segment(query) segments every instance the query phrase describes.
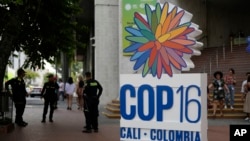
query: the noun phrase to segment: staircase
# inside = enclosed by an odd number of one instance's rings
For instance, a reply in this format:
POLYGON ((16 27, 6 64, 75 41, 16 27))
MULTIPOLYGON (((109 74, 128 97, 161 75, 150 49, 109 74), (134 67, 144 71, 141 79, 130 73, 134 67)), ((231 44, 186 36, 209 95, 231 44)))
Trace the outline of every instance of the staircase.
MULTIPOLYGON (((223 109, 224 116, 223 117, 219 117, 220 111, 219 113, 219 109, 217 110, 217 114, 216 118, 241 118, 243 119, 246 115, 243 111, 243 103, 244 103, 241 99, 241 87, 242 83, 246 78, 246 72, 250 72, 250 67, 249 69, 250 63, 250 54, 246 52, 246 47, 247 47, 247 44, 237 45, 230 47, 229 46, 221 47, 206 48, 201 51, 201 56, 194 56, 190 59, 195 63, 195 68, 192 69, 188 72, 182 72, 185 73, 207 73, 208 83, 208 84, 212 82, 214 78, 213 73, 216 71, 221 71, 224 73, 224 77, 230 68, 233 68, 235 71, 236 80, 237 82, 235 88, 235 101, 234 110, 229 109, 223 109)), ((208 109, 208 118, 212 118, 213 109, 208 109)), ((209 95, 212 96, 212 94, 209 95)))
POLYGON ((106 110, 107 111, 103 111, 102 114, 109 118, 118 119, 120 119, 120 101, 118 100, 112 100, 111 102, 107 104, 105 108, 106 110))
MULTIPOLYGON (((224 114, 222 118, 220 115, 219 107, 218 109, 217 107, 216 118, 229 119, 236 119, 240 118, 243 119, 247 116, 246 115, 243 111, 243 103, 244 103, 241 98, 242 94, 239 93, 235 94, 235 102, 233 111, 229 106, 227 109, 222 109, 224 114)), ((108 103, 106 107, 105 106, 106 111, 102 112, 106 117, 114 119, 120 119, 120 104, 119 100, 113 100, 109 103, 108 103)), ((211 108, 212 109, 208 109, 208 111, 207 115, 209 119, 215 118, 211 115, 213 114, 213 109, 211 108)), ((209 94, 210 97, 212 97, 212 94, 209 94)), ((224 108, 224 106, 222 107, 224 108)))
MULTIPOLYGON (((235 119, 239 118, 243 119, 247 116, 246 115, 243 111, 243 103, 244 103, 241 98, 242 94, 238 93, 240 94, 235 94, 235 99, 234 108, 233 110, 229 107, 226 109, 223 109, 223 113, 224 113, 223 117, 220 116, 220 112, 218 106, 217 109, 216 114, 216 118, 222 118, 231 119, 235 119)), ((213 118, 212 113, 213 115, 213 109, 211 108, 212 109, 208 109, 208 118, 213 118)), ((212 97, 212 94, 208 95, 211 97, 212 97)), ((222 107, 224 108, 224 106, 222 107)))

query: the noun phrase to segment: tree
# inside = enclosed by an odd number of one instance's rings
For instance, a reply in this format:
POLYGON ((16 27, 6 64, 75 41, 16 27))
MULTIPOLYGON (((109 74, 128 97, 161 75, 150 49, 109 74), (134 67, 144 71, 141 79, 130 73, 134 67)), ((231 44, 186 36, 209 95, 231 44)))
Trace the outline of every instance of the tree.
POLYGON ((38 73, 31 70, 26 70, 26 74, 25 77, 28 81, 27 84, 30 85, 32 81, 33 80, 41 75, 38 74, 38 73))
POLYGON ((27 68, 43 68, 46 59, 50 63, 54 63, 54 57, 59 55, 61 51, 67 53, 69 57, 72 57, 74 52, 73 49, 77 47, 83 45, 77 41, 75 37, 78 32, 82 32, 84 25, 79 25, 75 18, 79 15, 81 11, 80 4, 80 0, 0 0, 0 11, 1 15, 0 24, 0 48, 1 52, 0 57, 0 62, 2 62, 0 66, 0 91, 4 87, 2 86, 3 82, 4 74, 10 56, 13 51, 24 51, 28 58, 25 63, 24 67, 27 68))

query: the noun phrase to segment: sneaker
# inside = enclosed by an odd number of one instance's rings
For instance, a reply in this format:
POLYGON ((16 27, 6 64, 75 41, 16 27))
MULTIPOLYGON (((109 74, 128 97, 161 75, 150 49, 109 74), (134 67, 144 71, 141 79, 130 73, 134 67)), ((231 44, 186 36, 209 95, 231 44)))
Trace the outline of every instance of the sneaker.
POLYGON ((226 106, 225 104, 224 109, 227 109, 227 105, 226 106))
POLYGON ((234 109, 234 107, 232 106, 229 108, 234 109))
POLYGON ((249 116, 248 118, 247 116, 244 120, 247 120, 245 121, 250 120, 249 116))
POLYGON ((44 119, 40 122, 45 123, 46 121, 44 119))
POLYGON ((50 118, 49 122, 53 122, 52 118, 51 120, 50 118))

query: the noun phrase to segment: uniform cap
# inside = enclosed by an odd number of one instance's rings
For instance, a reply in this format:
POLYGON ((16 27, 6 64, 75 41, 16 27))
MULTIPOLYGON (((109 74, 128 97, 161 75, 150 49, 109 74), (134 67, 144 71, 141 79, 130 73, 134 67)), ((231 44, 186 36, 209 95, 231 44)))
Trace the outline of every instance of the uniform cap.
POLYGON ((52 74, 50 74, 46 77, 49 78, 54 77, 54 75, 52 74))
POLYGON ((19 68, 17 71, 18 76, 19 75, 23 73, 25 73, 27 72, 23 70, 25 69, 19 68))

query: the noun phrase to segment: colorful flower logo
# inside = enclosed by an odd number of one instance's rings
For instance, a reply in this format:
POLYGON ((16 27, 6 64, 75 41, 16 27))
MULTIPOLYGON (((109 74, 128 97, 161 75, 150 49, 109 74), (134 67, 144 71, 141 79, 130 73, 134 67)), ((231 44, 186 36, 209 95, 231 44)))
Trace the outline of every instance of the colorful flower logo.
POLYGON ((156 74, 159 79, 164 72, 172 77, 173 73, 173 67, 180 71, 187 66, 187 65, 183 56, 185 54, 193 54, 193 50, 189 47, 196 43, 196 40, 189 39, 187 35, 194 31, 195 29, 191 27, 191 22, 183 22, 182 18, 185 13, 185 10, 180 10, 175 6, 170 12, 169 8, 169 4, 165 3, 162 8, 158 2, 155 8, 153 11, 147 3, 145 7, 146 18, 137 12, 134 13, 134 22, 136 27, 127 27, 124 29, 132 35, 127 36, 126 39, 131 42, 131 45, 125 48, 123 52, 129 53, 133 53, 130 59, 132 61, 136 61, 133 69, 136 70, 143 66, 142 76, 144 77, 150 72, 155 78, 156 74))

